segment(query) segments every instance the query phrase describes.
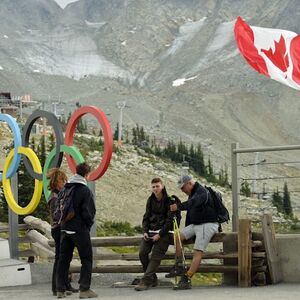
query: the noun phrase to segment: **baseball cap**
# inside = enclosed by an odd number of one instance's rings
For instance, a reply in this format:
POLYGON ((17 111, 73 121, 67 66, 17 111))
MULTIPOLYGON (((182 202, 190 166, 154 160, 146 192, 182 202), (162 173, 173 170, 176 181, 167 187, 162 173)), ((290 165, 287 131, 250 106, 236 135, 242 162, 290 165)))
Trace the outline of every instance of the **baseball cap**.
POLYGON ((181 189, 184 185, 185 184, 192 180, 192 177, 189 175, 182 175, 179 179, 177 183, 178 188, 181 189))

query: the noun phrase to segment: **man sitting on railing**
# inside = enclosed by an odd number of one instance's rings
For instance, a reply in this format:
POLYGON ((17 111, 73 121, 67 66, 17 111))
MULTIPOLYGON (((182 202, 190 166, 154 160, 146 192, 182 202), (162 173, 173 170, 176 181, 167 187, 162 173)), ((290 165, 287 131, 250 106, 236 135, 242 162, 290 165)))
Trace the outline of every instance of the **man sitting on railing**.
POLYGON ((155 178, 151 180, 152 195, 148 198, 146 206, 146 211, 143 217, 143 222, 142 222, 144 234, 140 247, 139 256, 145 273, 143 277, 135 288, 136 291, 141 291, 146 290, 150 287, 158 286, 158 283, 156 273, 161 261, 165 254, 173 238, 170 232, 173 227, 173 217, 176 216, 178 223, 180 220, 180 212, 171 213, 170 208, 171 200, 167 193, 162 181, 160 178, 155 178), (152 250, 151 259, 149 255, 152 250))
POLYGON ((195 242, 192 262, 189 269, 185 274, 185 267, 183 264, 183 250, 177 236, 176 249, 176 262, 173 274, 167 274, 166 277, 170 277, 178 275, 182 275, 178 284, 174 286, 174 290, 191 289, 191 278, 197 271, 200 265, 203 253, 211 239, 218 230, 217 216, 214 207, 213 201, 208 190, 193 180, 191 176, 187 175, 182 175, 178 182, 178 186, 184 193, 188 195, 188 201, 177 204, 170 205, 171 211, 183 210, 187 210, 186 221, 186 227, 181 230, 180 235, 180 241, 191 239, 195 236, 195 242))

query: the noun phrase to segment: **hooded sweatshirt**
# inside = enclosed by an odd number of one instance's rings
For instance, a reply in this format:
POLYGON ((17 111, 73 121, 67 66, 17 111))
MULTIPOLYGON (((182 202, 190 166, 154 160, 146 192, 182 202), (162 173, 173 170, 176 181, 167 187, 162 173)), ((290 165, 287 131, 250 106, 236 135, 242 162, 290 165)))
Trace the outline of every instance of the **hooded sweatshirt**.
POLYGON ((95 206, 93 193, 90 190, 87 185, 87 182, 85 178, 77 174, 75 174, 65 186, 66 188, 76 185, 72 194, 73 200, 73 206, 75 214, 74 218, 68 221, 61 226, 61 229, 65 231, 76 232, 80 232, 89 231, 93 224, 96 211, 95 206))

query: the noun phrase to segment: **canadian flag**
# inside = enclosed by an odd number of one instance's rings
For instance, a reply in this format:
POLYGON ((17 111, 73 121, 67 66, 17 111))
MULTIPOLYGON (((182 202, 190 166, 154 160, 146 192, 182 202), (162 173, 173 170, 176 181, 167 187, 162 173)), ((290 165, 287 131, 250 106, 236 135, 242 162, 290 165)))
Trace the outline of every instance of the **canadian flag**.
POLYGON ((235 24, 234 33, 237 45, 241 53, 250 65, 258 72, 300 91, 300 36, 293 32, 279 29, 275 29, 250 26, 239 17, 238 17, 235 24))

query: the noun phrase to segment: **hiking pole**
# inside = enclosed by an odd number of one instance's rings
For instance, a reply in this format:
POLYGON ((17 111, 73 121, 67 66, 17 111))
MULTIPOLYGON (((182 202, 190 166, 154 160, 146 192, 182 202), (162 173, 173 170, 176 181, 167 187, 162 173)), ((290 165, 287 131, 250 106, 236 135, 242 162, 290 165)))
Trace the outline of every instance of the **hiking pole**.
POLYGON ((185 258, 184 251, 181 239, 180 238, 180 233, 177 220, 176 216, 173 218, 174 232, 175 239, 177 235, 178 238, 178 241, 182 256, 182 265, 184 270, 186 270, 186 262, 185 258), (175 233, 176 231, 176 235, 175 233))
MULTIPOLYGON (((180 235, 176 214, 176 212, 173 212, 173 235, 175 250, 175 267, 178 258, 177 257, 177 238, 178 240, 178 246, 180 247, 182 258, 182 267, 185 272, 186 270, 186 263, 185 258, 184 251, 181 240, 180 235)), ((176 276, 176 266, 175 268, 175 284, 178 284, 178 276, 176 276)), ((170 200, 175 204, 176 199, 173 198, 175 197, 171 197, 170 200)))

